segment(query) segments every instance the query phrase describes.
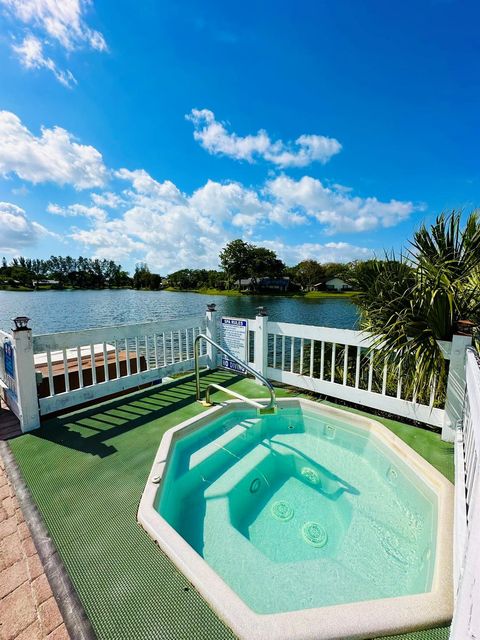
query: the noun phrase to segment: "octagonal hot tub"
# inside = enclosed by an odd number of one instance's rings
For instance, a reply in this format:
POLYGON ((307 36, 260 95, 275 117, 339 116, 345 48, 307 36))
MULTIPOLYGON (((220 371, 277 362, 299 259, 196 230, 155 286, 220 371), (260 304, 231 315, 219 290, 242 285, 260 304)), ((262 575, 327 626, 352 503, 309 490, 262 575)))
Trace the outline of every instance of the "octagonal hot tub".
POLYGON ((281 399, 277 414, 260 416, 249 406, 236 400, 214 408, 168 431, 162 440, 140 504, 138 520, 238 636, 247 639, 300 639, 368 638, 447 623, 452 615, 452 485, 421 457, 379 422, 304 399, 281 399))

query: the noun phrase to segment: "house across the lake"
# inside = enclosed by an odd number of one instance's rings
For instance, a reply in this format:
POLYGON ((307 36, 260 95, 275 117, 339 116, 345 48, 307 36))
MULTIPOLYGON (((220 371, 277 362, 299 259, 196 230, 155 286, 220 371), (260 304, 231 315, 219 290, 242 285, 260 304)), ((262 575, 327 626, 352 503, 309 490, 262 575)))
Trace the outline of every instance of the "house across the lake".
POLYGON ((33 280, 32 284, 33 284, 34 287, 41 286, 55 286, 59 284, 59 280, 47 279, 44 279, 40 280, 33 280))
POLYGON ((315 290, 319 291, 323 290, 341 292, 348 291, 352 290, 352 286, 350 285, 341 278, 337 276, 332 277, 334 278, 324 278, 319 282, 311 287, 315 290))

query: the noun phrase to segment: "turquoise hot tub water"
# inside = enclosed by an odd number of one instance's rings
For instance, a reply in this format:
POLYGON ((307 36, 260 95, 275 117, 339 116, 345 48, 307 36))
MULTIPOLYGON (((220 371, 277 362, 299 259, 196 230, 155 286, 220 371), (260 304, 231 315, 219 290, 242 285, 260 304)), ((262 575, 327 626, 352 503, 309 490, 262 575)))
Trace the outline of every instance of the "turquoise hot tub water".
POLYGON ((437 511, 435 495, 426 484, 415 476, 396 454, 368 431, 331 417, 297 407, 280 409, 276 415, 258 417, 255 411, 234 411, 177 440, 154 505, 160 514, 256 613, 274 613, 425 592, 430 590, 434 566, 437 511))

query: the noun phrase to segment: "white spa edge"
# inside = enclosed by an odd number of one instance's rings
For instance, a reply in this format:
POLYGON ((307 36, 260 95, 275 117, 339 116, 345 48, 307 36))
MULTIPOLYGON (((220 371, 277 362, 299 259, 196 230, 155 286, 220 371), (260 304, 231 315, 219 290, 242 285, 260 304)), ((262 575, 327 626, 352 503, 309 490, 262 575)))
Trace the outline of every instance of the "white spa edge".
POLYGON ((426 593, 270 614, 259 614, 250 609, 230 587, 154 508, 155 498, 160 486, 158 480, 164 473, 170 449, 179 438, 208 424, 214 419, 231 411, 250 408, 246 403, 236 400, 225 402, 168 430, 163 437, 139 505, 138 521, 200 593, 221 619, 243 640, 321 640, 362 639, 402 633, 447 624, 451 621, 453 609, 453 485, 437 470, 392 432, 378 421, 310 400, 299 398, 279 398, 278 407, 304 407, 325 415, 335 417, 370 432, 397 454, 436 494, 438 515, 435 563, 431 590, 426 593))

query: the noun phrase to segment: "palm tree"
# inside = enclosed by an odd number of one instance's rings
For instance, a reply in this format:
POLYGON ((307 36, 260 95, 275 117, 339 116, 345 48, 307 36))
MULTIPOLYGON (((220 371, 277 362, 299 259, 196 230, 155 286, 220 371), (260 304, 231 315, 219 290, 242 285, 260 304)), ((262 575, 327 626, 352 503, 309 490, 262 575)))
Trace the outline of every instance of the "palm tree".
POLYGON ((416 231, 405 256, 386 256, 384 260, 372 260, 356 273, 357 286, 364 292, 358 298, 361 307, 363 328, 377 335, 376 345, 388 356, 389 360, 401 366, 406 381, 411 380, 410 387, 415 395, 418 390, 430 391, 433 385, 440 386, 445 383, 445 363, 438 340, 451 340, 459 320, 469 320, 479 324, 480 318, 480 222, 476 212, 471 213, 463 227, 460 213, 454 211, 447 215, 441 214, 429 229, 424 224, 416 231))

